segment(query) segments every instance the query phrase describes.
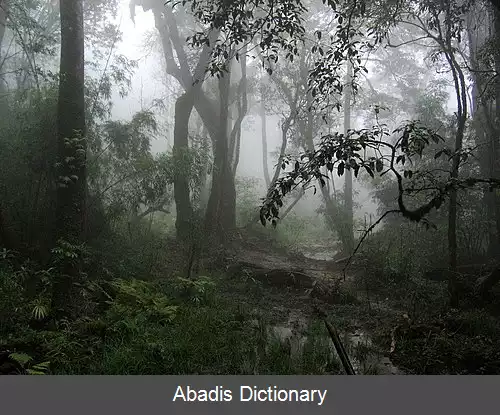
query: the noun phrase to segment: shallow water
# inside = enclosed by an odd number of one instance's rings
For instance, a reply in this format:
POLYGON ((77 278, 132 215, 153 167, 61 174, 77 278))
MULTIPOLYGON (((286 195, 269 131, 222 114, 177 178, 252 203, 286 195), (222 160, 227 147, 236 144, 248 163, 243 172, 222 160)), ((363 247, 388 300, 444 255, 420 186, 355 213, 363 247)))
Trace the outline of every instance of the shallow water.
MULTIPOLYGON (((356 350, 371 350, 372 341, 367 333, 359 329, 351 333, 341 333, 341 337, 346 348, 356 373, 361 374, 395 375, 402 374, 396 366, 394 366, 388 357, 375 354, 373 352, 365 354, 360 353, 356 353, 356 350)), ((268 331, 269 335, 278 339, 283 343, 289 342, 291 349, 291 355, 294 359, 300 357, 308 338, 304 333, 296 330, 288 326, 280 325, 269 327, 268 331)), ((337 353, 330 338, 327 334, 320 337, 328 347, 332 356, 337 357, 337 353)))

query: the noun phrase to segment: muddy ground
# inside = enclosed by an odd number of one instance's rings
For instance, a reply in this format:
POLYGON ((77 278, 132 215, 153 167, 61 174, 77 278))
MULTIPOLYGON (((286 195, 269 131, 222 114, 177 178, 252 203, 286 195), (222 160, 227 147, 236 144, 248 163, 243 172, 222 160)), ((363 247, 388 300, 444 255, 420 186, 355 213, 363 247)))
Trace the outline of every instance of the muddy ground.
POLYGON ((353 283, 355 272, 362 272, 354 265, 345 270, 345 261, 338 261, 335 246, 309 246, 293 254, 288 254, 258 247, 254 245, 241 246, 229 263, 227 274, 231 281, 227 286, 228 295, 241 306, 257 317, 250 323, 257 326, 259 318, 264 317, 268 323, 266 329, 270 335, 289 345, 292 354, 299 355, 311 331, 311 324, 320 328, 316 333, 327 344, 332 355, 336 355, 336 351, 319 314, 318 309, 327 316, 328 321, 337 327, 357 374, 388 374, 395 375, 403 373, 391 362, 390 355, 391 351, 387 339, 379 339, 381 325, 395 324, 402 319, 403 312, 391 308, 382 300, 367 300, 364 293, 356 290, 353 283))

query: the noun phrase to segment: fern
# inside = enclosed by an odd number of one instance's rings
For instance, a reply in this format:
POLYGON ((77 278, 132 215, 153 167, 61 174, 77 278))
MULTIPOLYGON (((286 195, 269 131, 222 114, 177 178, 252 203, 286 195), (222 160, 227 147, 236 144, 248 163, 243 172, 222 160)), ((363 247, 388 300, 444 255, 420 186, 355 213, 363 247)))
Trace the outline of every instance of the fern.
POLYGON ((27 354, 23 353, 18 353, 14 352, 14 353, 9 354, 9 359, 19 364, 25 372, 29 375, 45 375, 49 371, 50 365, 48 361, 32 365, 33 358, 27 354))
POLYGON ((37 320, 42 320, 48 316, 49 312, 49 307, 42 303, 43 302, 39 299, 34 302, 32 312, 32 317, 37 320))
POLYGON ((48 362, 44 362, 34 365, 30 368, 26 369, 27 374, 30 375, 46 375, 49 370, 50 364, 50 362, 46 361, 48 362))
POLYGON ((32 357, 26 354, 22 353, 11 353, 8 358, 22 366, 24 368, 28 363, 32 361, 32 357))

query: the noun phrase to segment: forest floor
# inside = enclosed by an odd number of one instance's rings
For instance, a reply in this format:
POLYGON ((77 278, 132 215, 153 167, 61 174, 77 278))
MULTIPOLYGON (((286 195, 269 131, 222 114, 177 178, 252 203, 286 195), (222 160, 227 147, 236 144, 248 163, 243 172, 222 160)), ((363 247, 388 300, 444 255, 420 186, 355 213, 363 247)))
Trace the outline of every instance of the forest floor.
MULTIPOLYGON (((335 246, 299 246, 293 254, 246 242, 241 244, 233 262, 241 265, 236 268, 238 276, 226 284, 228 298, 250 309, 253 315, 265 316, 268 332, 281 343, 289 345, 292 354, 300 355, 307 349, 306 344, 312 339, 320 353, 330 353, 329 359, 335 359, 336 352, 327 330, 317 312, 318 307, 340 333, 357 374, 498 374, 500 369, 500 349, 497 345, 500 334, 499 320, 492 307, 477 306, 464 300, 464 307, 459 310, 446 308, 446 282, 428 281, 418 277, 380 290, 365 289, 363 282, 370 278, 366 269, 355 262, 344 271, 345 261, 336 260, 335 246), (251 289, 252 283, 260 288, 251 289)), ((337 363, 332 369, 325 368, 325 373, 344 373, 337 363)))
POLYGON ((335 258, 334 246, 305 246, 294 254, 267 249, 247 243, 241 246, 232 262, 242 265, 237 268, 239 283, 226 284, 228 297, 250 309, 254 315, 265 315, 268 332, 282 343, 290 345, 292 354, 300 355, 311 333, 312 326, 316 341, 324 342, 332 358, 336 352, 327 330, 317 312, 319 307, 326 314, 329 322, 337 327, 357 374, 401 374, 401 372, 390 360, 390 346, 385 338, 381 337, 381 329, 387 331, 387 326, 404 322, 403 313, 392 308, 382 300, 366 301, 365 294, 355 288, 354 276, 359 270, 352 268, 344 273, 344 261, 336 262, 335 258), (253 284, 260 284, 260 289, 252 291, 247 288, 253 284), (285 278, 287 274, 293 277, 289 279, 285 278))
MULTIPOLYGON (((204 264, 199 275, 190 279, 178 269, 184 264, 175 239, 154 239, 154 243, 126 245, 126 239, 112 243, 120 248, 115 257, 109 255, 89 265, 89 271, 95 273, 78 287, 75 304, 75 315, 71 320, 53 322, 43 315, 49 291, 44 285, 35 297, 23 282, 33 279, 49 285, 54 271, 15 258, 0 260, 0 374, 39 372, 58 374, 155 375, 166 374, 344 374, 343 369, 324 322, 324 318, 337 329, 357 374, 500 374, 500 320, 493 309, 466 302, 459 311, 446 307, 446 283, 401 274, 398 280, 383 272, 377 275, 355 260, 344 273, 345 262, 336 260, 336 245, 318 241, 296 247, 293 251, 276 245, 272 239, 257 234, 243 236, 230 252, 222 253, 223 259, 204 264)), ((107 252, 111 248, 104 246, 100 251, 107 252)))

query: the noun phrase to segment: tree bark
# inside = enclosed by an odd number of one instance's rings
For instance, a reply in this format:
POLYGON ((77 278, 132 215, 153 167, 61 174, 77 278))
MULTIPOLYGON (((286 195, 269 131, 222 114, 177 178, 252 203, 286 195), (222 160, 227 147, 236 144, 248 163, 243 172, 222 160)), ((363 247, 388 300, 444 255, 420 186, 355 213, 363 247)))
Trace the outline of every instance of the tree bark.
MULTIPOLYGON (((494 29, 496 45, 494 58, 495 62, 495 70, 497 78, 495 86, 495 112, 496 120, 495 131, 492 135, 492 156, 494 164, 493 167, 493 177, 500 180, 500 82, 498 79, 500 76, 500 8, 496 7, 494 9, 494 29)), ((497 236, 495 254, 500 255, 500 189, 496 189, 494 196, 496 223, 496 228, 497 236)))
MULTIPOLYGON (((56 203, 56 236, 73 244, 78 244, 83 240, 85 220, 86 184, 86 162, 85 119, 84 79, 84 40, 83 17, 83 0, 60 0, 61 40, 60 75, 58 109, 58 169, 56 203)), ((71 301, 70 295, 73 282, 78 275, 78 265, 68 261, 64 266, 53 287, 53 310, 58 314, 66 314, 71 301)))
POLYGON ((206 238, 208 246, 221 245, 225 245, 230 235, 236 228, 236 196, 234 179, 229 152, 228 132, 229 99, 231 71, 229 67, 227 72, 219 80, 220 107, 219 130, 214 151, 214 164, 212 180, 212 186, 205 218, 206 238))

